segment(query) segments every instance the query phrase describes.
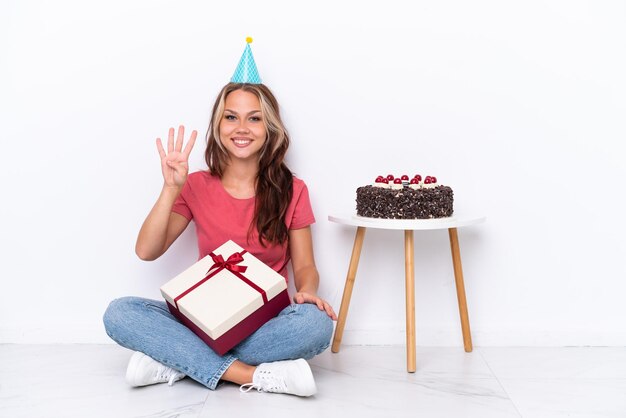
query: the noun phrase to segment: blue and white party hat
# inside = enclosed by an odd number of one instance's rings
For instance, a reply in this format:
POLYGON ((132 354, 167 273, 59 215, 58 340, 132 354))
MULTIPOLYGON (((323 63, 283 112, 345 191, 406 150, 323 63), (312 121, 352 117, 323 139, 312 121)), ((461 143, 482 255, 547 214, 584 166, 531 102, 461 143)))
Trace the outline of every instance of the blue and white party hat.
POLYGON ((250 44, 252 41, 252 37, 246 37, 246 47, 237 67, 231 79, 232 84, 233 83, 261 84, 261 80, 251 51, 250 44))

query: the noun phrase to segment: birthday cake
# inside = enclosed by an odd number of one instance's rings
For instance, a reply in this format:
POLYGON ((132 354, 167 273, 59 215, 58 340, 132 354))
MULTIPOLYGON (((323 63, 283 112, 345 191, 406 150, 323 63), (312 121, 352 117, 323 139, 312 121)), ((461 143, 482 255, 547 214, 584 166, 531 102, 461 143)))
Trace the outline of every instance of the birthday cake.
POLYGON ((407 174, 397 178, 390 174, 386 177, 378 176, 373 184, 357 188, 356 196, 357 215, 363 217, 393 219, 426 219, 450 217, 453 213, 453 191, 449 186, 439 185, 435 176, 426 176, 423 180, 419 174, 410 179, 407 174))

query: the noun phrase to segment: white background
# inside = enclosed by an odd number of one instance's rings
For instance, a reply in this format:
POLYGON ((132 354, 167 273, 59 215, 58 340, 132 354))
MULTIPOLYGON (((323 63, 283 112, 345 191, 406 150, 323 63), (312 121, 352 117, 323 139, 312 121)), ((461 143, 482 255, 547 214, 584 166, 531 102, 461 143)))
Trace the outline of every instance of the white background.
MULTIPOLYGON (((0 342, 108 342, 100 319, 110 300, 128 294, 160 299, 159 286, 197 260, 195 232, 191 226, 164 256, 153 262, 141 262, 133 252, 137 232, 159 193, 162 181, 155 139, 179 123, 205 134, 214 97, 232 74, 244 48, 246 35, 255 37, 252 49, 262 78, 278 97, 292 140, 288 164, 308 184, 317 221, 313 228, 317 264, 322 278, 320 294, 339 309, 355 229, 327 222, 328 214, 354 212, 355 189, 382 174, 429 174, 454 188, 456 212, 486 215, 487 223, 459 230, 474 345, 626 345, 625 217, 623 148, 626 83, 626 5, 620 1, 439 1, 435 2, 361 1, 274 2, 140 1, 9 1, 0 2, 0 119, 2 192, 0 342)), ((367 231, 345 334, 344 343, 387 344, 404 342, 404 269, 401 231, 367 231)), ((417 345, 462 345, 448 237, 445 230, 416 232, 415 253, 417 345)), ((203 169, 204 141, 199 139, 190 159, 192 171, 203 169)))

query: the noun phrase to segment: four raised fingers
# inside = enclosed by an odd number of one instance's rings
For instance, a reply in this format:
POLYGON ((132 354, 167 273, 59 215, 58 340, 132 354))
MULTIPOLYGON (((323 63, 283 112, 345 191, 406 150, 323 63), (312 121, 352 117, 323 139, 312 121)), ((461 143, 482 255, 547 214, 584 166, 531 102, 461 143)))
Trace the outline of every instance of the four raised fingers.
POLYGON ((167 154, 175 151, 181 152, 182 154, 185 160, 187 160, 195 143, 197 135, 197 131, 195 130, 193 131, 187 144, 182 152, 181 151, 184 140, 184 126, 180 124, 175 145, 174 142, 174 128, 170 128, 168 134, 167 153, 165 151, 161 139, 157 137, 157 148, 161 159, 165 158, 167 154))

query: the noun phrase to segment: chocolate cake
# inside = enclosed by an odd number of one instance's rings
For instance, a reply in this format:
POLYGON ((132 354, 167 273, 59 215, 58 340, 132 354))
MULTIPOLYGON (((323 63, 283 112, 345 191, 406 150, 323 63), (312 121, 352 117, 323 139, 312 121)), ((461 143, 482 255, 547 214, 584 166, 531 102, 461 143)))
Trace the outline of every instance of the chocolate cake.
POLYGON ((407 175, 397 178, 392 175, 386 177, 379 176, 373 184, 357 188, 357 215, 365 217, 392 219, 426 219, 450 217, 453 213, 453 190, 448 186, 439 185, 436 178, 428 175, 422 183, 421 175, 416 175, 410 181, 407 175))

